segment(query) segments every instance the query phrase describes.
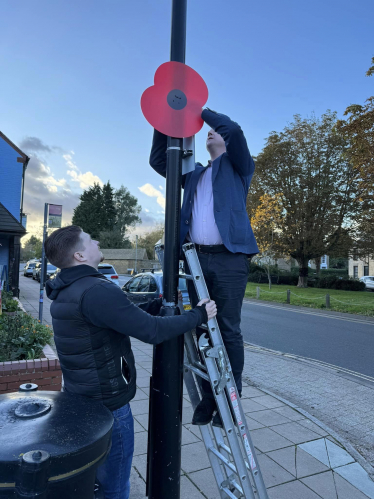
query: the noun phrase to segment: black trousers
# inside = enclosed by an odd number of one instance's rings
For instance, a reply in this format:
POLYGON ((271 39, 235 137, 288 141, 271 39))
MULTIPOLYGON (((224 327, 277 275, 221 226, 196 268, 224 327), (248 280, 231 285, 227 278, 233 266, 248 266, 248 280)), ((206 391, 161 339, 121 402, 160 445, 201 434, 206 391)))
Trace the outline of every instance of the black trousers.
MULTIPOLYGON (((244 354, 243 339, 240 328, 242 304, 247 283, 249 270, 249 261, 247 255, 240 253, 233 253, 227 251, 220 253, 197 253, 211 299, 215 301, 217 306, 217 320, 226 350, 228 355, 239 394, 242 392, 242 373, 244 365, 244 354)), ((198 303, 197 295, 192 281, 187 281, 190 299, 193 307, 198 303)), ((204 396, 214 398, 208 381, 202 380, 204 396)), ((197 327, 197 333, 198 339, 204 331, 197 327)), ((186 261, 186 273, 190 272, 186 261)))

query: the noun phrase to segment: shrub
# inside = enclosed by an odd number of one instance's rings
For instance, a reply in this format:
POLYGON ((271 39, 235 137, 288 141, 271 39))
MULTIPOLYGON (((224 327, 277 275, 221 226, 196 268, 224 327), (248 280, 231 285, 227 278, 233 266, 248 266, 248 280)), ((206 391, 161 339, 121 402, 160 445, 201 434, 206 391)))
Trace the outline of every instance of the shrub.
POLYGON ((1 293, 2 311, 7 312, 14 312, 20 310, 17 300, 14 299, 12 293, 4 290, 2 290, 1 293))
POLYGON ((15 316, 5 315, 0 316, 0 362, 4 361, 21 360, 39 358, 45 345, 51 342, 52 331, 49 327, 44 325, 29 315, 19 311, 15 316))
POLYGON ((348 277, 342 278, 332 275, 328 275, 330 276, 325 276, 317 279, 317 283, 315 287, 341 290, 352 291, 365 291, 365 284, 362 282, 348 277))

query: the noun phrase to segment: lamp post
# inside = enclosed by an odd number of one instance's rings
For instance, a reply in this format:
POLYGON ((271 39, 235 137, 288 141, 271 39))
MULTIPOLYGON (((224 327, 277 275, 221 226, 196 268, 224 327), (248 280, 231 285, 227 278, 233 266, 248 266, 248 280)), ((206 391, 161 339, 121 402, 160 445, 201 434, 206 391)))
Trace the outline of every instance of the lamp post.
MULTIPOLYGON (((180 499, 180 489, 183 376, 183 336, 154 346, 153 357, 153 365, 150 392, 149 440, 148 451, 147 495, 151 499, 180 499)), ((163 306, 160 312, 160 316, 174 316, 179 314, 177 304, 177 290, 179 270, 179 254, 182 167, 183 139, 168 137, 167 143, 166 190, 164 266, 163 281, 163 306)), ((187 0, 172 0, 171 47, 170 60, 185 63, 187 0)))
POLYGON ((137 254, 138 244, 138 235, 134 236, 136 237, 136 247, 135 262, 135 274, 137 274, 137 256, 138 252, 137 254))

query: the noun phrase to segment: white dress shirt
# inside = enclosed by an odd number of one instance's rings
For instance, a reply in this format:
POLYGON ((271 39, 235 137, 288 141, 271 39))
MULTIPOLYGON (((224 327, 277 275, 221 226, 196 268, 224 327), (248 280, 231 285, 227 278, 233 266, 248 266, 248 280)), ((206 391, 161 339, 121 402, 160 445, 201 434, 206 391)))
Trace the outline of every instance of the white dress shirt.
MULTIPOLYGON (((201 174, 194 196, 192 211, 191 225, 188 236, 193 243, 203 245, 218 245, 223 244, 214 216, 214 202, 212 184, 212 168, 213 162, 210 162, 205 171, 201 174)), ((220 160, 217 157, 215 161, 220 160)))

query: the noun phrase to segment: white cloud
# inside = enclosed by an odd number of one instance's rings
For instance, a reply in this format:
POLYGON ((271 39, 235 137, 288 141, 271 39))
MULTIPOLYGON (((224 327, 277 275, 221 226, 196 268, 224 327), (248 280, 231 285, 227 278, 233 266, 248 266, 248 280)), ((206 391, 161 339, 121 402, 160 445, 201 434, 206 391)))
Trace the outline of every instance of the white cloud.
POLYGON ((161 206, 164 210, 165 208, 165 198, 162 193, 153 186, 148 183, 138 188, 144 194, 150 197, 156 197, 156 200, 160 207, 161 206))
POLYGON ((149 213, 151 211, 147 209, 143 210, 147 213, 149 213))
MULTIPOLYGON (((78 171, 78 169, 77 165, 73 162, 71 154, 64 154, 63 157, 65 159, 67 166, 71 169, 78 171)), ((75 154, 73 153, 75 152, 71 151, 72 154, 75 154)))
POLYGON ((103 183, 100 178, 89 171, 85 173, 77 172, 73 170, 68 170, 67 173, 72 179, 74 182, 78 182, 80 186, 81 189, 86 189, 92 186, 96 183, 103 187, 103 183))
POLYGON ((164 190, 163 186, 159 185, 159 189, 161 190, 164 190))

